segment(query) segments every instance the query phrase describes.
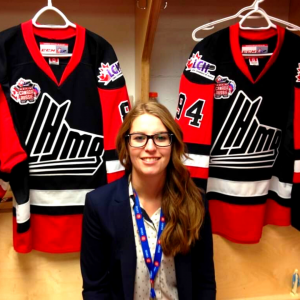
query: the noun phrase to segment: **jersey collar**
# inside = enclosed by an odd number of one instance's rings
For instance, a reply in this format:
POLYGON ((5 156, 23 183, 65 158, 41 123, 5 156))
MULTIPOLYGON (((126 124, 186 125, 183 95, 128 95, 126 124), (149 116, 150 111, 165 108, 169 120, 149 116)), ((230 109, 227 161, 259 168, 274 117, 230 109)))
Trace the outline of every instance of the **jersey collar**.
POLYGON ((276 60, 279 54, 284 39, 285 33, 285 29, 276 25, 276 29, 272 28, 265 30, 261 31, 253 30, 240 30, 239 23, 237 23, 229 27, 230 33, 230 42, 232 54, 235 62, 237 66, 241 71, 253 84, 259 81, 276 60), (267 39, 277 34, 277 42, 276 47, 273 53, 266 64, 264 68, 256 79, 254 80, 245 61, 245 59, 242 54, 240 48, 239 38, 240 36, 247 39, 257 41, 267 39))
POLYGON ((32 19, 26 22, 21 24, 22 31, 25 43, 33 59, 40 69, 59 86, 63 83, 74 70, 80 62, 83 53, 85 42, 85 28, 84 28, 76 24, 76 29, 69 27, 65 29, 59 29, 37 28, 32 25, 32 19), (65 69, 59 83, 57 80, 52 70, 40 52, 34 36, 35 34, 44 37, 51 39, 66 39, 71 37, 76 36, 76 39, 73 52, 70 60, 65 69))

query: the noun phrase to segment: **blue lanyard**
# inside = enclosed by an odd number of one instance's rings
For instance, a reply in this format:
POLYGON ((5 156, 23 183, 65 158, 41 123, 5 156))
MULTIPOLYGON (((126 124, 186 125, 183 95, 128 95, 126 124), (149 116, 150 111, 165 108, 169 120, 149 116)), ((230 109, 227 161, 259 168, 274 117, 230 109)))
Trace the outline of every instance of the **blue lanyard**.
POLYGON ((154 287, 154 280, 160 266, 162 257, 162 249, 160 243, 160 236, 165 226, 165 218, 161 209, 160 219, 158 231, 156 248, 154 258, 154 263, 153 263, 147 237, 141 209, 139 199, 137 194, 135 190, 133 190, 135 201, 134 209, 136 220, 144 257, 146 265, 149 271, 151 288, 150 292, 150 296, 152 299, 156 298, 154 287))

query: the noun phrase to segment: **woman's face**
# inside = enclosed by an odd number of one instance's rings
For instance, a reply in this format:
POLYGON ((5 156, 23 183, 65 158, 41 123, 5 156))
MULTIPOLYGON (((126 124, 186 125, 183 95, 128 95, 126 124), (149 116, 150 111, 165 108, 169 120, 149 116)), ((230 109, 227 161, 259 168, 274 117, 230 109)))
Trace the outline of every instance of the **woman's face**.
MULTIPOLYGON (((171 157, 171 145, 166 147, 159 147, 155 145, 152 139, 149 139, 147 143, 144 147, 139 148, 135 148, 128 145, 129 153, 132 165, 132 173, 141 176, 156 176, 160 177, 166 173, 166 169, 171 157)), ((144 114, 137 117, 133 122, 129 133, 142 133, 148 135, 153 135, 159 133, 168 133, 167 129, 164 125, 159 118, 149 114, 144 114)))

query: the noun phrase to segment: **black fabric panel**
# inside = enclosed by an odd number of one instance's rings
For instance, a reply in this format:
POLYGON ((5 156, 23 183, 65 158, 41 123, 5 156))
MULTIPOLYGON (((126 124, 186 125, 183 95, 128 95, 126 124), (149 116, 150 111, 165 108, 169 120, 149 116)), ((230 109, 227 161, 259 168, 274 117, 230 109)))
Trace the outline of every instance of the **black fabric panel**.
POLYGON ((39 206, 31 205, 31 213, 33 214, 50 215, 55 216, 66 215, 83 214, 84 206, 64 206, 54 207, 56 206, 51 207, 39 206))
POLYGON ((210 153, 211 146, 209 145, 202 145, 190 143, 186 143, 188 151, 188 153, 192 154, 205 155, 209 155, 210 153))
POLYGON ((21 224, 17 224, 17 232, 20 233, 24 233, 28 231, 30 227, 30 219, 24 223, 21 224))
POLYGON ((201 189, 205 192, 206 191, 207 183, 207 179, 196 178, 192 178, 197 187, 201 189))
POLYGON ((300 231, 300 218, 299 214, 300 210, 300 184, 295 184, 293 185, 292 194, 292 198, 293 200, 291 202, 291 225, 300 231))
POLYGON ((1 179, 6 182, 9 182, 10 180, 10 174, 2 172, 0 172, 0 179, 1 179))
POLYGON ((277 193, 273 191, 269 191, 268 198, 271 198, 272 199, 282 206, 287 207, 291 207, 291 199, 285 199, 280 197, 277 193))
POLYGON ((207 195, 207 199, 210 200, 219 200, 228 203, 242 205, 248 205, 261 204, 265 203, 268 197, 266 195, 257 197, 239 197, 229 196, 214 192, 208 192, 207 195))
POLYGON ((300 160, 300 150, 295 150, 294 153, 295 160, 300 160))
POLYGON ((25 161, 20 163, 13 168, 11 172, 10 185, 17 203, 20 205, 28 202, 29 198, 29 187, 28 166, 28 162, 27 160, 25 161))
POLYGON ((114 160, 118 160, 118 155, 116 150, 106 150, 105 153, 105 159, 108 161, 114 160))
POLYGON ((270 168, 263 168, 259 169, 259 173, 257 169, 242 169, 226 168, 210 167, 209 172, 209 177, 220 178, 233 181, 251 181, 268 180, 272 177, 271 173, 272 169, 270 168))

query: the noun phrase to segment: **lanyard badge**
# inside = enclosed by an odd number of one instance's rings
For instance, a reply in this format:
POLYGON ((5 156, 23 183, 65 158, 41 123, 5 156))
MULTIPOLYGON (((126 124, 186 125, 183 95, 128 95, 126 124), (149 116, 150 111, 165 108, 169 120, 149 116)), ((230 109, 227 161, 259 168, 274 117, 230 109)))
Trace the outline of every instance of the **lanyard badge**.
POLYGON ((138 196, 135 190, 132 192, 134 193, 135 201, 134 209, 136 220, 137 225, 143 252, 145 262, 147 267, 149 271, 151 288, 150 293, 150 297, 155 300, 156 296, 154 286, 154 280, 160 266, 162 257, 162 250, 160 242, 160 237, 163 230, 165 226, 165 218, 161 209, 160 219, 158 231, 156 248, 154 258, 154 263, 152 260, 149 246, 146 232, 144 222, 140 205, 138 196))

